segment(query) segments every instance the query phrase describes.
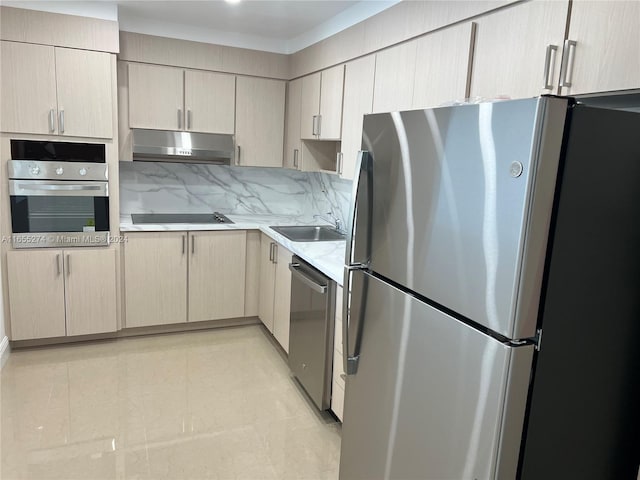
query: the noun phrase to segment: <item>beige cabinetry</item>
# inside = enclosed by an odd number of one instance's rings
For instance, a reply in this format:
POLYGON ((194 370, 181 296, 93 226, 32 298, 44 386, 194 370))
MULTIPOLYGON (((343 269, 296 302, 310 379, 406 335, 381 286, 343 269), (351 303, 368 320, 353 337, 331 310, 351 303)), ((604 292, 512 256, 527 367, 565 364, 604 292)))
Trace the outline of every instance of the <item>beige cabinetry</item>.
POLYGON ((286 85, 283 81, 251 77, 241 77, 237 77, 236 101, 236 165, 248 166, 282 167, 283 160, 284 126, 286 85))
POLYGON ((245 317, 245 286, 247 239, 246 231, 235 230, 233 231, 189 232, 190 245, 189 254, 188 294, 189 298, 188 318, 189 322, 245 317))
POLYGON ((265 234, 261 234, 261 241, 260 279, 259 304, 259 317, 262 322, 269 331, 273 333, 274 317, 273 318, 274 311, 275 279, 276 264, 274 262, 274 248, 278 244, 265 234))
POLYGON ((227 231, 189 232, 137 232, 128 234, 128 241, 124 247, 126 328, 244 317, 247 243, 247 232, 243 230, 227 231))
POLYGON ((293 254, 266 235, 262 233, 261 240, 260 298, 259 307, 259 316, 264 325, 274 336, 284 350, 288 353, 289 347, 289 327, 290 305, 291 274, 288 267, 293 254))
POLYGON ((286 109, 286 116, 285 141, 283 166, 286 168, 300 169, 301 141, 301 101, 302 85, 303 79, 297 79, 289 82, 287 86, 286 109))
POLYGON ((561 94, 572 95, 587 93, 640 88, 640 2, 631 0, 605 1, 576 0, 572 2, 567 41, 564 46, 564 68, 560 75, 561 94))
POLYGON ((113 137, 112 56, 107 53, 22 43, 1 41, 1 55, 3 64, 1 81, 2 131, 9 132, 43 134, 54 134, 83 137, 108 138, 113 137))
POLYGON ((311 140, 340 140, 341 132, 344 79, 344 65, 339 65, 315 74, 302 78, 301 125, 301 138, 311 140))
POLYGON ((275 284, 273 306, 273 335, 285 351, 288 353, 289 349, 290 313, 291 285, 291 273, 289 269, 289 265, 292 259, 292 253, 288 250, 280 245, 276 245, 275 250, 275 284))
POLYGON ((7 252, 8 283, 11 318, 11 340, 20 340, 116 332, 116 272, 115 249, 68 249, 64 250, 15 250, 7 252))
POLYGON ((124 274, 126 318, 125 323, 127 328, 187 322, 187 234, 183 232, 137 232, 127 234, 127 241, 124 245, 124 274))
POLYGON ((128 67, 129 109, 129 128, 136 128, 171 130, 184 130, 196 132, 233 134, 235 121, 235 76, 211 72, 181 69, 175 67, 130 63, 128 67))
POLYGON ((334 335, 332 389, 331 402, 331 409, 340 420, 343 421, 343 415, 345 388, 345 376, 343 358, 342 333, 342 324, 343 288, 338 285, 336 293, 335 328, 334 335))
POLYGON ((372 112, 375 66, 375 56, 372 55, 347 63, 345 67, 344 96, 341 144, 342 162, 340 176, 349 180, 354 178, 358 152, 361 148, 363 120, 364 115, 372 112))
MULTIPOLYGON (((530 97, 542 94, 553 94, 557 92, 560 67, 568 10, 568 0, 560 0, 552 2, 536 1, 520 3, 477 19, 477 23, 470 91, 470 98, 480 97, 488 99, 497 97, 514 98, 530 97)), ((592 68, 601 68, 596 62, 592 68)))
POLYGON ((376 66, 373 105, 373 112, 376 113, 410 109, 412 106, 416 59, 417 42, 412 41, 382 51, 376 54, 376 66))
POLYGON ((434 107, 447 102, 463 100, 466 96, 470 63, 472 58, 473 24, 467 23, 438 31, 424 36, 416 41, 416 65, 411 108, 416 109, 434 107))
POLYGON ((184 75, 182 69, 172 67, 131 63, 128 66, 129 94, 129 127, 134 128, 171 130, 181 130, 183 126, 183 107, 184 75))

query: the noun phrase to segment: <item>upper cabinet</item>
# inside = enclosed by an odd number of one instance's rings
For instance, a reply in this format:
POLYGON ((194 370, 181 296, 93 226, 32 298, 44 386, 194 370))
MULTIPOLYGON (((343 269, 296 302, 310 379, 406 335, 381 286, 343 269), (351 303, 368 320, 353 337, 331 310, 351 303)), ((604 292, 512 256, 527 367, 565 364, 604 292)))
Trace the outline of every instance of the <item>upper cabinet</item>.
MULTIPOLYGON (((518 4, 492 14, 477 19, 477 25, 470 92, 470 97, 494 98, 500 96, 511 98, 531 97, 542 94, 553 94, 557 92, 561 58, 568 11, 568 0, 548 2, 529 2, 518 4)), ((596 62, 591 68, 599 68, 596 62)))
POLYGON ((341 131, 344 76, 344 65, 340 65, 309 76, 303 77, 301 88, 301 138, 311 140, 340 140, 341 131))
POLYGON ((344 96, 341 149, 342 159, 341 178, 354 179, 358 151, 361 149, 361 141, 364 115, 372 112, 373 95, 376 60, 374 54, 366 57, 347 63, 345 70, 344 96))
POLYGON ((129 83, 129 127, 166 130, 183 130, 195 132, 233 134, 235 122, 235 76, 211 72, 186 70, 174 67, 130 63, 128 67, 129 83))
POLYGON ((283 160, 284 127, 285 105, 285 81, 239 76, 237 80, 236 105, 236 165, 248 166, 282 167, 283 160))
POLYGON ((465 99, 467 92, 469 69, 472 52, 473 24, 468 23, 451 27, 428 34, 417 39, 380 52, 376 56, 375 78, 373 108, 374 113, 434 107, 450 101, 465 99))
POLYGON ((412 41, 382 51, 376 54, 376 66, 373 105, 373 113, 412 109, 414 81, 416 66, 416 52, 417 42, 412 41))
POLYGON ((301 103, 302 83, 304 79, 298 79, 289 82, 287 87, 286 108, 286 126, 285 133, 284 168, 300 169, 301 135, 301 103))
POLYGON ((574 0, 571 9, 568 38, 565 43, 563 69, 560 75, 561 94, 567 95, 640 88, 640 1, 596 1, 574 0))
POLYGON ((109 138, 113 136, 112 58, 108 53, 13 42, 2 41, 1 52, 3 66, 1 79, 2 131, 23 133, 48 134, 83 137, 109 138))
POLYGON ((471 61, 474 24, 466 23, 429 34, 416 40, 416 64, 411 109, 434 107, 447 102, 463 100, 467 95, 467 88, 469 72, 469 66, 471 61))

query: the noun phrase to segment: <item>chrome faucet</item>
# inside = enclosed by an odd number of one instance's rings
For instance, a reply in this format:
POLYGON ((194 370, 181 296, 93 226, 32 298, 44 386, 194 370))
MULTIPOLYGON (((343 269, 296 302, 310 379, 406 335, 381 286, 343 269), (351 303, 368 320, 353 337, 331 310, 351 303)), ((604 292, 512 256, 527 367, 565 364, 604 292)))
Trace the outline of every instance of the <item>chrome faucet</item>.
POLYGON ((329 215, 332 219, 327 218, 322 215, 318 214, 314 214, 313 216, 314 218, 318 218, 329 223, 333 223, 336 231, 343 233, 341 220, 331 212, 327 212, 326 215, 329 215))

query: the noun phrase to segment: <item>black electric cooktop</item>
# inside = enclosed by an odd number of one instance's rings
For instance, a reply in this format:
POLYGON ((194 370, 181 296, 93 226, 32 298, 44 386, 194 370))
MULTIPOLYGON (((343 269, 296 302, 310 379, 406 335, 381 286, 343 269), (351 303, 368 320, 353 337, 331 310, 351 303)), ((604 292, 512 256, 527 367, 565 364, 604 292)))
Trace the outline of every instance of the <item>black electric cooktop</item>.
POLYGON ((171 213, 133 214, 131 215, 133 224, 167 224, 178 223, 201 224, 229 224, 234 223, 224 215, 215 211, 214 213, 171 213))

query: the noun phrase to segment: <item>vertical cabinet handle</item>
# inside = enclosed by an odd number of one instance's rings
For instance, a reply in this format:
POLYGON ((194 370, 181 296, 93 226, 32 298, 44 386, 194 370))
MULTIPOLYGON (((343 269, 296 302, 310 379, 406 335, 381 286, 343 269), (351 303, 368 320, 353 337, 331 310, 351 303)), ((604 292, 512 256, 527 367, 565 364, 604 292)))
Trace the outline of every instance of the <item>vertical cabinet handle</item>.
POLYGON ((67 276, 71 275, 70 274, 70 254, 67 254, 66 257, 67 264, 67 268, 66 270, 67 272, 67 276))
POLYGON ((274 254, 273 252, 273 248, 275 244, 272 241, 270 244, 269 261, 273 263, 274 254))
POLYGON ((186 251, 186 235, 183 235, 182 238, 182 255, 184 255, 186 251))
POLYGON ((316 115, 314 115, 312 119, 312 135, 317 136, 318 134, 318 124, 317 119, 318 121, 318 116, 316 115))
POLYGON ((61 272, 61 263, 60 265, 61 256, 62 255, 58 254, 56 256, 56 264, 57 276, 60 276, 61 272))
POLYGON ((187 129, 191 129, 192 123, 192 113, 190 109, 188 109, 187 112, 187 129))
POLYGON ((277 264, 278 260, 278 246, 275 242, 274 245, 273 252, 273 263, 276 264, 277 264))
POLYGON ((195 252, 195 236, 193 235, 191 235, 191 254, 194 254, 195 252))
POLYGON ((318 115, 317 118, 317 134, 316 134, 319 138, 321 135, 321 115, 318 115))
POLYGON ((241 146, 239 145, 237 145, 237 150, 236 165, 240 165, 241 157, 241 146))
POLYGON ((298 149, 294 149, 293 154, 293 164, 294 168, 298 168, 298 161, 299 151, 298 149))
POLYGON ((343 172, 343 154, 342 152, 338 152, 336 156, 336 173, 338 174, 342 174, 343 172))
POLYGON ((178 109, 177 112, 178 124, 178 128, 179 130, 183 128, 182 123, 182 117, 183 117, 182 113, 182 109, 178 109))
POLYGON ((551 44, 547 46, 546 51, 544 73, 544 84, 543 89, 547 89, 550 90, 554 88, 553 82, 553 78, 549 78, 553 76, 553 65, 554 65, 558 47, 551 44), (552 56, 553 58, 553 64, 552 62, 552 56))
POLYGON ((51 108, 49 114, 49 129, 50 133, 54 133, 55 131, 55 109, 51 108))
POLYGON ((563 54, 561 65, 561 74, 560 87, 572 87, 572 75, 575 53, 577 42, 573 40, 566 39, 564 43, 563 54))
POLYGON ((65 131, 65 119, 64 110, 60 110, 59 115, 59 131, 60 133, 64 133, 65 131))

